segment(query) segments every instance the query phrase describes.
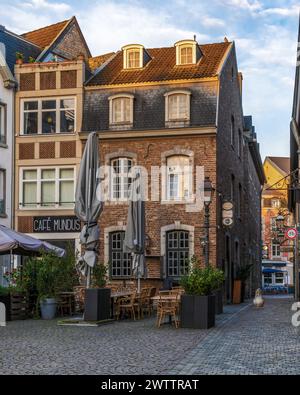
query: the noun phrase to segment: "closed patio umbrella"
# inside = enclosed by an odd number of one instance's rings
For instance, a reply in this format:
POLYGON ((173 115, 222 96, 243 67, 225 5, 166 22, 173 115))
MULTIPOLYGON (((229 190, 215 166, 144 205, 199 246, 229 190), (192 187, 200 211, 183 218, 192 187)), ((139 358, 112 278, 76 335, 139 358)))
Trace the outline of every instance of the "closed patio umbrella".
POLYGON ((128 209, 127 222, 124 240, 124 252, 132 252, 132 271, 138 280, 138 292, 140 292, 140 280, 145 274, 145 260, 144 255, 145 233, 145 205, 141 173, 140 169, 136 168, 136 173, 130 188, 129 205, 128 209))
POLYGON ((29 256, 34 255, 38 255, 42 251, 49 252, 53 252, 59 257, 63 257, 65 254, 65 250, 61 248, 55 246, 49 243, 16 231, 2 225, 0 225, 0 255, 12 254, 17 255, 29 256))
POLYGON ((90 285, 90 280, 91 270, 96 264, 98 257, 99 236, 100 234, 99 227, 97 222, 103 209, 103 204, 97 197, 97 190, 100 181, 97 175, 99 164, 98 138, 97 134, 94 132, 89 135, 82 158, 76 187, 75 200, 75 214, 84 224, 83 228, 80 235, 80 242, 84 249, 84 253, 82 254, 81 261, 83 264, 82 271, 85 275, 87 280, 87 289, 90 285))

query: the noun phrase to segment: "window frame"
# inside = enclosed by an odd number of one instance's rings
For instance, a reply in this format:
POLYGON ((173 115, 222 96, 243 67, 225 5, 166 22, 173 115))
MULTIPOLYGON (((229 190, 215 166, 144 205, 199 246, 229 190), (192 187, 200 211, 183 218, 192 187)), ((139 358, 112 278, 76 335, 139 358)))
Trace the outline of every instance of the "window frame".
POLYGON ((192 170, 190 162, 190 156, 186 155, 178 153, 179 154, 170 155, 166 157, 166 173, 165 177, 166 185, 165 189, 161 189, 164 191, 164 202, 181 203, 189 203, 192 196, 193 191, 192 187, 193 183, 192 170), (170 165, 168 163, 171 158, 184 158, 188 161, 187 165, 180 169, 178 169, 180 165, 176 165, 176 168, 174 172, 170 172, 169 169, 170 165), (171 191, 170 182, 170 175, 178 175, 177 190, 177 196, 171 196, 170 191, 171 191), (180 196, 180 190, 182 186, 185 187, 185 182, 183 177, 188 176, 188 182, 187 180, 188 188, 188 196, 180 196), (189 168, 187 173, 185 167, 189 168))
MULTIPOLYGON (((110 188, 109 186, 110 196, 110 200, 113 202, 126 202, 129 200, 129 196, 125 197, 125 187, 124 189, 125 183, 125 178, 130 179, 129 175, 130 173, 129 171, 127 174, 123 171, 125 167, 124 161, 127 160, 127 161, 131 161, 131 169, 134 165, 134 161, 133 158, 124 156, 119 156, 121 157, 115 157, 110 159, 110 173, 109 180, 110 188), (120 185, 120 197, 114 197, 114 179, 118 177, 121 180, 120 185), (114 169, 113 164, 116 161, 120 161, 121 165, 121 169, 122 169, 120 173, 114 173, 114 169)), ((128 182, 128 189, 127 193, 129 193, 129 190, 131 183, 128 182)))
POLYGON ((7 209, 6 205, 7 201, 6 201, 7 196, 6 195, 7 191, 6 186, 6 182, 7 170, 4 168, 0 168, 0 174, 3 174, 3 209, 2 213, 0 210, 0 218, 6 218, 7 216, 6 209, 7 209))
POLYGON ((197 57, 197 42, 194 40, 181 40, 175 43, 176 53, 176 66, 187 66, 195 64, 197 64, 198 59, 196 58, 199 58, 199 54, 197 57), (181 50, 185 48, 192 48, 192 63, 182 63, 181 56, 181 50))
POLYGON ((272 258, 281 258, 280 243, 271 241, 271 250, 272 258), (279 255, 278 253, 279 250, 279 255), (275 251, 275 255, 274 253, 275 251))
POLYGON ((132 44, 122 47, 123 55, 123 69, 128 70, 136 70, 142 68, 143 68, 144 62, 143 63, 144 53, 144 48, 142 45, 138 44, 132 44), (134 51, 135 52, 139 51, 139 66, 137 67, 129 67, 129 53, 134 51))
POLYGON ((7 148, 7 104, 1 101, 0 102, 0 146, 4 148, 7 148), (3 141, 1 140, 1 136, 5 136, 4 137, 3 141), (1 133, 2 129, 3 126, 3 133, 1 133))
MULTIPOLYGON (((164 94, 165 98, 165 123, 168 124, 174 124, 174 126, 179 126, 176 124, 179 124, 183 122, 186 123, 190 123, 191 113, 191 92, 187 90, 178 90, 174 91, 168 92, 164 94), (186 99, 186 103, 187 117, 183 118, 170 118, 170 106, 169 102, 170 98, 174 96, 178 96, 179 97, 181 95, 185 95, 186 99)), ((178 108, 177 109, 177 113, 179 113, 179 100, 178 98, 177 103, 178 108)))
POLYGON ((56 96, 37 98, 25 98, 21 99, 20 125, 20 136, 35 136, 39 135, 43 136, 64 135, 72 135, 76 133, 77 129, 77 124, 76 120, 77 112, 77 97, 73 95, 74 96, 56 96), (62 108, 60 102, 62 100, 68 100, 70 99, 74 100, 74 107, 69 109, 74 111, 74 132, 61 132, 61 121, 60 117, 62 112, 67 110, 62 108), (54 133, 42 133, 42 114, 47 111, 55 111, 56 117, 56 125, 54 133), (24 133, 24 116, 25 112, 37 112, 37 133, 32 133, 30 134, 24 133), (55 101, 56 103, 55 109, 42 109, 42 101, 55 101), (37 102, 38 106, 37 110, 25 110, 25 102, 37 102))
POLYGON ((123 244, 125 235, 125 231, 123 230, 117 230, 109 232, 109 253, 108 251, 109 259, 109 275, 110 279, 116 280, 119 279, 127 279, 132 278, 132 262, 131 253, 129 253, 123 252, 123 244), (121 264, 120 269, 122 273, 123 274, 117 275, 113 275, 113 263, 112 256, 114 251, 119 252, 120 252, 121 256, 121 264), (113 250, 112 248, 112 244, 113 240, 112 239, 113 235, 117 235, 115 234, 121 234, 121 247, 122 248, 113 250), (125 269, 124 264, 125 259, 125 255, 126 253, 129 257, 130 261, 129 270, 130 273, 127 275, 124 274, 125 269))
MULTIPOLYGON (((130 94, 118 94, 111 96, 108 98, 109 102, 109 126, 112 127, 120 125, 120 126, 125 125, 129 126, 128 125, 132 126, 133 124, 133 107, 134 95, 130 94), (125 120, 127 121, 121 120, 123 121, 118 122, 114 122, 113 103, 113 101, 119 99, 129 99, 130 101, 130 114, 129 121, 125 120)), ((123 111, 125 111, 125 107, 123 104, 123 111)), ((124 113, 123 115, 123 119, 124 119, 124 113)))
MULTIPOLYGON (((189 261, 190 255, 190 239, 191 235, 189 231, 188 230, 178 229, 173 229, 166 232, 166 274, 167 278, 172 278, 176 279, 188 274, 190 269, 189 261), (178 255, 177 256, 177 265, 176 263, 177 270, 177 274, 176 274, 170 274, 170 269, 169 252, 171 251, 179 253, 183 251, 183 252, 187 253, 187 257, 186 258, 187 262, 186 267, 187 265, 187 272, 183 274, 179 274, 180 270, 180 265, 178 255), (187 240, 186 240, 188 247, 180 248, 180 245, 176 248, 170 248, 169 243, 169 236, 173 233, 177 233, 177 239, 180 243, 180 234, 183 233, 188 235, 187 240)), ((175 267, 173 264, 173 273, 174 273, 174 269, 175 267)))
POLYGON ((76 166, 70 165, 66 165, 62 166, 57 166, 21 167, 19 171, 19 209, 28 211, 33 210, 73 210, 75 202, 76 178, 76 166), (55 202, 53 202, 53 205, 47 205, 42 203, 42 183, 46 181, 42 177, 42 170, 55 170, 55 177, 54 181, 55 183, 55 202), (23 185, 28 180, 24 180, 24 172, 28 170, 34 170, 37 172, 37 176, 35 180, 36 184, 36 196, 37 204, 30 206, 24 206, 24 192, 23 185), (73 181, 74 185, 73 190, 74 201, 69 203, 69 205, 62 205, 60 201, 60 184, 62 180, 69 181, 73 181), (64 169, 71 169, 74 171, 74 175, 73 179, 69 178, 65 179, 60 179, 60 170, 64 169))

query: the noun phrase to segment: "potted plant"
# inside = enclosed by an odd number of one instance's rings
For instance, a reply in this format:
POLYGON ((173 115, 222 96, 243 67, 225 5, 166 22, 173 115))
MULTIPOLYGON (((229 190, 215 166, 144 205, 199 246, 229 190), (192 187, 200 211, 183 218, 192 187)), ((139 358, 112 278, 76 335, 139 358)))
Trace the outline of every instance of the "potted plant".
POLYGON ((56 314, 57 305, 55 287, 57 270, 56 269, 55 259, 58 258, 53 254, 42 254, 36 280, 37 282, 38 300, 40 305, 41 315, 42 319, 53 319, 56 314))
POLYGON ((34 58, 31 56, 28 57, 28 62, 31 63, 35 63, 35 58, 34 58))
POLYGON ((105 288, 106 282, 106 266, 102 263, 97 263, 93 269, 92 273, 91 284, 92 288, 86 289, 85 296, 85 304, 84 319, 87 321, 101 321, 110 319, 111 315, 111 288, 105 288))
POLYGON ((181 280, 181 284, 185 290, 185 294, 181 298, 181 326, 186 328, 207 329, 215 325, 215 295, 212 293, 216 290, 219 289, 224 280, 224 276, 222 270, 209 266, 205 268, 194 267, 188 276, 185 277, 181 280))
POLYGON ((16 64, 21 65, 22 65, 24 60, 24 56, 23 53, 19 52, 16 52, 16 64))
POLYGON ((254 264, 246 264, 238 268, 234 282, 233 303, 236 304, 242 303, 244 302, 246 283, 251 273, 252 268, 254 264))

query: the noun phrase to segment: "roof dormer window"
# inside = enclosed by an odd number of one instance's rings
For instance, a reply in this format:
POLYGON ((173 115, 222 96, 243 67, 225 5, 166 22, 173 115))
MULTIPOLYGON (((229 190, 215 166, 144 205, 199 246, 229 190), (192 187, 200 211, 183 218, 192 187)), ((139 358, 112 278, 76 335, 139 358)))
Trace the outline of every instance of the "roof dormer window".
POLYGON ((142 68, 144 65, 144 47, 141 45, 136 44, 134 45, 129 45, 125 46, 122 48, 123 52, 123 68, 126 69, 133 69, 142 68))
POLYGON ((183 40, 176 43, 175 42, 176 52, 176 65, 187 65, 196 64, 200 58, 201 56, 201 52, 198 45, 196 41, 192 40, 183 40))

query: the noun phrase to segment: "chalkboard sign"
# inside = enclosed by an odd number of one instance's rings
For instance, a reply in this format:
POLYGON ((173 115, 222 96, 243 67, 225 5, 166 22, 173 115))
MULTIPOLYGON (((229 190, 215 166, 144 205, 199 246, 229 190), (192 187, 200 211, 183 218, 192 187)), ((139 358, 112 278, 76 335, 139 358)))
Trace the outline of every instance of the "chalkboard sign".
POLYGON ((65 233, 80 232, 81 228, 80 220, 75 216, 50 216, 46 217, 44 216, 42 217, 33 217, 33 232, 38 233, 65 233))

